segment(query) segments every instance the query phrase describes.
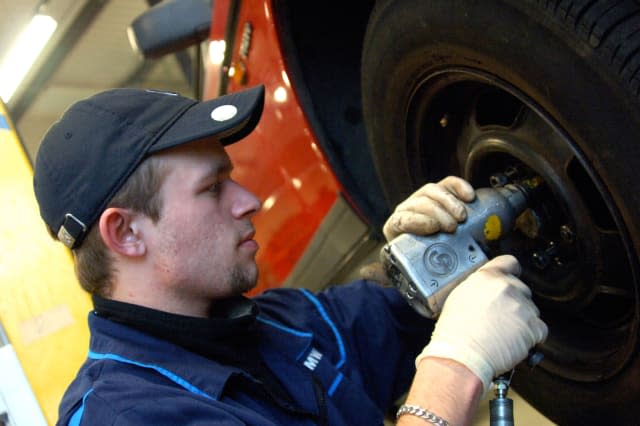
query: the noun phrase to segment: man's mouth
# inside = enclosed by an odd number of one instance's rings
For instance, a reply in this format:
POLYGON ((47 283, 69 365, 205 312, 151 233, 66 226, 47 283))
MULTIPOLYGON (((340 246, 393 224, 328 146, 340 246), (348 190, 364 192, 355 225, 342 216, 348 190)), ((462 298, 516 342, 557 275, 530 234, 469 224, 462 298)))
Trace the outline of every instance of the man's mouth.
POLYGON ((253 250, 257 250, 258 249, 258 245, 256 241, 254 240, 255 234, 255 230, 251 229, 251 230, 245 233, 242 237, 239 243, 239 247, 245 247, 253 250))
POLYGON ((242 237, 240 243, 242 243, 253 239, 255 235, 255 230, 251 229, 251 230, 245 233, 242 237))

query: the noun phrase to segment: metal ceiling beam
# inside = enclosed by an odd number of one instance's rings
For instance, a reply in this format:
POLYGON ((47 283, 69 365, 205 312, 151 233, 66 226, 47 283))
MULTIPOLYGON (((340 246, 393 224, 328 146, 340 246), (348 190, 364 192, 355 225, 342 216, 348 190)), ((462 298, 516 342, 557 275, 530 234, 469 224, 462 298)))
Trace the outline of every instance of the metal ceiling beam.
POLYGON ((87 0, 75 19, 67 28, 65 33, 46 59, 27 88, 16 97, 15 102, 11 102, 11 115, 16 123, 20 120, 29 107, 35 100, 60 66, 66 57, 72 50, 85 32, 107 4, 108 0, 87 0))

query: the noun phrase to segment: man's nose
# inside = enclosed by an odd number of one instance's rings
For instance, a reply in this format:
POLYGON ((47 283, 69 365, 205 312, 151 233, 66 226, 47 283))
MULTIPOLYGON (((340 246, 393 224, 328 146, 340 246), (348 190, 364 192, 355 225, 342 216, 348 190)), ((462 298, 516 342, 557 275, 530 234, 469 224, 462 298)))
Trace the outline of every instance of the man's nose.
POLYGON ((241 185, 234 181, 232 183, 233 187, 234 199, 232 206, 232 212, 233 216, 239 218, 248 215, 253 215, 261 209, 261 202, 257 196, 241 185))

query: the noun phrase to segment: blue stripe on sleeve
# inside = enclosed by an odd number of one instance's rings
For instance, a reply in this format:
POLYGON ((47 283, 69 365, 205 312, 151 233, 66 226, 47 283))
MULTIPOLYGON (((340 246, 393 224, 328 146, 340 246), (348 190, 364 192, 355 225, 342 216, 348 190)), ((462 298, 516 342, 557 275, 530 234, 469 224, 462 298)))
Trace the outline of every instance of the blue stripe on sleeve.
POLYGON ((154 370, 180 386, 193 393, 210 399, 215 399, 181 377, 166 369, 155 365, 142 363, 122 357, 116 354, 109 354, 97 353, 90 351, 88 357, 97 360, 106 359, 147 368, 154 370))
POLYGON ((296 336, 303 337, 313 337, 312 333, 300 331, 283 325, 271 320, 269 320, 263 317, 257 316, 257 320, 263 323, 267 324, 280 330, 296 336))
POLYGON ((342 373, 339 373, 334 380, 328 390, 328 396, 332 396, 340 383, 342 380, 344 376, 342 373))
POLYGON ((346 361, 346 353, 344 345, 343 340, 337 328, 334 323, 330 318, 328 314, 323 306, 316 296, 306 289, 300 289, 305 296, 314 304, 316 308, 319 312, 324 320, 330 327, 336 339, 338 346, 340 354, 340 359, 336 365, 338 369, 342 367, 346 361))
POLYGON ((83 415, 86 400, 88 396, 93 390, 94 389, 90 389, 89 391, 85 393, 82 399, 82 404, 74 413, 71 417, 69 421, 68 426, 79 426, 83 415))

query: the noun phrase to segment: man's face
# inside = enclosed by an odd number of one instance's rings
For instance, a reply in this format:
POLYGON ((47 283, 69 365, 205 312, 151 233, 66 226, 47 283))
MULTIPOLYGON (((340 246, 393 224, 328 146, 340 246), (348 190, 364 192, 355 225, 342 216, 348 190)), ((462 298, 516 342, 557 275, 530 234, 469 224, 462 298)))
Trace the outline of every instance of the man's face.
POLYGON ((176 303, 194 307, 206 305, 213 300, 243 293, 256 285, 257 269, 255 257, 259 245, 253 240, 254 228, 250 218, 260 209, 261 203, 255 196, 230 178, 232 165, 222 145, 217 142, 207 141, 192 143, 168 150, 159 155, 168 172, 160 190, 162 207, 159 221, 149 227, 146 237, 156 276, 160 277, 176 303))

